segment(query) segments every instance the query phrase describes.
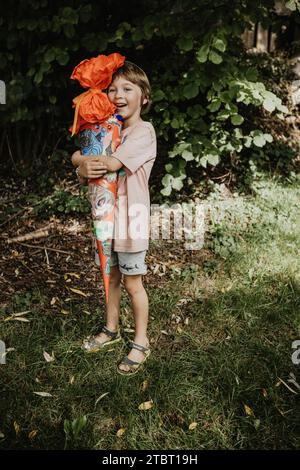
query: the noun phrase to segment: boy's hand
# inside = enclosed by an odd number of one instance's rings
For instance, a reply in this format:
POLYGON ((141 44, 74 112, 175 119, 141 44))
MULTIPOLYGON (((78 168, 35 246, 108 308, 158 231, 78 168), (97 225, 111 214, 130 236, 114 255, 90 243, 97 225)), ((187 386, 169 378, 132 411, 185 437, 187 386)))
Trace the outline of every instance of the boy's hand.
POLYGON ((101 178, 108 171, 107 166, 97 159, 97 157, 87 157, 89 158, 84 158, 80 163, 78 172, 80 176, 91 179, 96 178, 101 178))

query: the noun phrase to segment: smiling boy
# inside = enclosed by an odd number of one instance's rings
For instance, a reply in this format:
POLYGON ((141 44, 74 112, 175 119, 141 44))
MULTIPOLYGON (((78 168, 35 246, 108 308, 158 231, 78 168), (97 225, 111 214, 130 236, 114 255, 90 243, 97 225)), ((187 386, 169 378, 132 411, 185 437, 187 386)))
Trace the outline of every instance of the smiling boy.
POLYGON ((129 353, 118 366, 118 372, 125 375, 131 375, 137 372, 142 364, 150 354, 149 341, 147 334, 148 318, 148 297, 142 282, 142 277, 147 271, 145 260, 146 253, 149 246, 150 200, 148 183, 151 171, 156 155, 156 138, 155 131, 151 123, 142 120, 141 113, 147 110, 150 104, 150 85, 145 72, 133 63, 127 61, 115 73, 111 84, 108 89, 108 97, 117 107, 116 113, 123 117, 124 123, 121 139, 121 144, 111 156, 82 156, 78 150, 72 156, 72 162, 78 169, 79 175, 86 178, 98 178, 108 171, 119 171, 117 198, 115 212, 115 227, 111 262, 110 291, 106 315, 106 325, 101 332, 85 343, 85 349, 90 352, 97 351, 120 340, 119 323, 121 287, 121 279, 124 274, 124 286, 130 297, 135 321, 135 337, 129 353))

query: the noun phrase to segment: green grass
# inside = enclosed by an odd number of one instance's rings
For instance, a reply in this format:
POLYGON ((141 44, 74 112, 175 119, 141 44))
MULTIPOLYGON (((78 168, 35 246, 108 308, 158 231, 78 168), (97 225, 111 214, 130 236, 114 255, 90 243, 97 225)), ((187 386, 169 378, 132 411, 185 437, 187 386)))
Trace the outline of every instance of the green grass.
MULTIPOLYGON (((51 296, 38 285, 25 293, 16 294, 1 314, 0 336, 11 350, 7 355, 7 364, 0 369, 2 382, 0 430, 3 434, 0 444, 3 448, 78 449, 299 449, 300 427, 299 390, 288 381, 290 372, 294 373, 300 385, 300 367, 291 363, 292 341, 300 338, 300 189, 297 181, 287 185, 269 180, 262 183, 251 198, 233 197, 226 217, 213 226, 210 245, 217 253, 192 269, 167 271, 166 275, 147 287, 150 302, 152 354, 144 370, 132 379, 116 374, 116 363, 127 350, 123 343, 101 354, 85 355, 80 349, 82 338, 96 331, 102 323, 100 309, 92 310, 97 300, 69 301, 69 314, 53 313, 49 307, 51 296), (71 432, 66 441, 64 420, 72 421, 85 415, 88 421, 76 437, 71 432), (11 313, 31 310, 26 316, 31 322, 4 321, 11 313), (138 409, 139 403, 153 400, 153 407, 145 412, 138 409), (46 363, 42 351, 54 352, 55 361, 46 363), (32 392, 49 392, 52 397, 41 397, 32 392), (119 438, 116 431, 125 427, 125 433, 119 438), (198 423, 195 429, 188 429, 192 422, 198 423), (29 433, 35 430, 35 436, 30 438, 29 433), (92 311, 90 316, 82 310, 92 311)), ((132 326, 128 296, 122 295, 123 326, 132 326)), ((125 332, 126 341, 132 335, 125 332)))

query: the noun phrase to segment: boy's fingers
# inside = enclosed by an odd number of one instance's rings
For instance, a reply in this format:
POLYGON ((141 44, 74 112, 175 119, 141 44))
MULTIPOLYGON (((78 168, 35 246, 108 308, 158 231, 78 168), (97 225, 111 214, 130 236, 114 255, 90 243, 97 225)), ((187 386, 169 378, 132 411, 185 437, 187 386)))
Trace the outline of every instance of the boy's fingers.
POLYGON ((107 169, 107 166, 102 164, 100 164, 96 162, 91 162, 88 166, 93 169, 107 169))
POLYGON ((89 173, 88 171, 88 176, 89 178, 93 178, 101 176, 105 174, 107 172, 105 171, 90 171, 89 173))

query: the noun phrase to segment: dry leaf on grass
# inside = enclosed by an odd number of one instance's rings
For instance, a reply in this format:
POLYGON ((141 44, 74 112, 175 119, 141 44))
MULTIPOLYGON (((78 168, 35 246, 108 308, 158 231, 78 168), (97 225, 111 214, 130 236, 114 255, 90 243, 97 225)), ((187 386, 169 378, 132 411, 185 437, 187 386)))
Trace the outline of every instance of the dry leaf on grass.
POLYGON ((253 411, 248 405, 244 404, 244 408, 247 415, 250 416, 254 416, 254 412, 253 411))
POLYGON ((72 288, 71 287, 68 289, 75 293, 84 297, 88 297, 88 294, 85 293, 78 289, 72 288))
POLYGON ((35 394, 42 397, 52 397, 52 395, 50 393, 46 392, 32 392, 35 394))
POLYGON ((194 430, 198 425, 198 423, 196 422, 192 422, 189 426, 189 430, 194 430))
POLYGON ((66 279, 67 276, 72 276, 78 279, 80 279, 80 275, 76 273, 68 272, 66 274, 65 272, 64 278, 66 279))
POLYGON ((19 425, 15 420, 13 424, 16 435, 18 435, 20 432, 20 427, 19 425))
POLYGON ((126 429, 124 428, 120 428, 117 432, 116 434, 119 438, 123 436, 126 431, 126 429))
POLYGON ((68 315, 70 312, 66 310, 62 309, 61 308, 61 313, 65 315, 68 315))
POLYGON ((3 320, 6 321, 15 321, 26 322, 30 322, 30 320, 23 317, 15 317, 9 316, 11 317, 7 317, 3 320))
POLYGON ((105 392, 107 393, 104 393, 100 396, 98 397, 95 403, 95 407, 99 401, 107 395, 109 394, 109 392, 105 392))
POLYGON ((151 400, 149 401, 147 401, 140 404, 138 408, 140 410, 147 410, 151 409, 154 405, 153 401, 151 400))
POLYGON ((52 350, 52 355, 49 354, 45 351, 43 351, 43 355, 47 363, 48 362, 53 362, 55 360, 54 355, 52 350))
POLYGON ((28 437, 30 440, 33 440, 36 436, 38 432, 38 430, 31 430, 33 431, 29 432, 28 437))
POLYGON ((148 380, 144 380, 146 381, 143 381, 142 386, 142 391, 146 391, 148 389, 149 385, 149 381, 148 380))

